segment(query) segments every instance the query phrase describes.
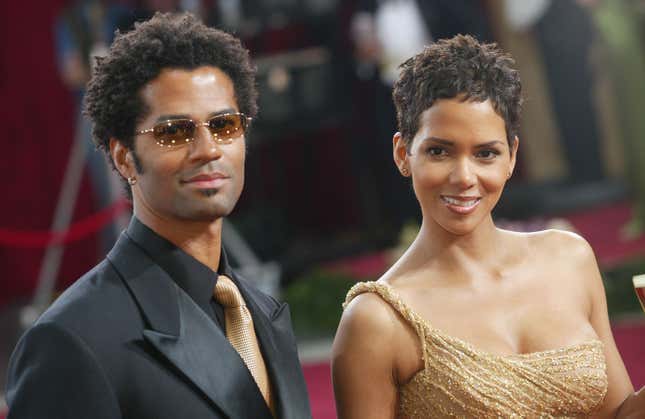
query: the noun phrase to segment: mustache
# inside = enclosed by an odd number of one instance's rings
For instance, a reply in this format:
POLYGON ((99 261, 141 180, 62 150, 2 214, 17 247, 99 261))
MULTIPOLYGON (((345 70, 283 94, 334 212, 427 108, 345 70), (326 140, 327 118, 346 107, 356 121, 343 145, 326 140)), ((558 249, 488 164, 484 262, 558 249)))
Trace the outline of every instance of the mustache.
POLYGON ((182 172, 181 177, 185 179, 191 178, 200 175, 210 174, 214 172, 220 173, 228 177, 232 177, 232 171, 224 164, 220 162, 215 162, 211 161, 195 168, 189 169, 184 172, 182 172))

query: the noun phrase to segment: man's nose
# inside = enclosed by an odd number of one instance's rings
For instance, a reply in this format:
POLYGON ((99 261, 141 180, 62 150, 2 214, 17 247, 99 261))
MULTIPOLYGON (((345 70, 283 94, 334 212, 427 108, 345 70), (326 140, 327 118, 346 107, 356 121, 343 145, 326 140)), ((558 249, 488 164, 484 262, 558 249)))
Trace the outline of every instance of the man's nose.
POLYGON ((196 160, 212 160, 219 159, 222 155, 221 145, 215 139, 207 127, 203 126, 198 126, 195 131, 193 141, 191 145, 191 149, 190 158, 196 160))

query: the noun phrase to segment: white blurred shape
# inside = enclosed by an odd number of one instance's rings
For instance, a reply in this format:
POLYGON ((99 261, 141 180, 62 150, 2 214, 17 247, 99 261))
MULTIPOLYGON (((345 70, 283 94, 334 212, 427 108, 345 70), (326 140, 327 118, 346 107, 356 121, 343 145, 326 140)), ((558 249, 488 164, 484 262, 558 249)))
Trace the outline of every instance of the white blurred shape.
POLYGON ((399 72, 398 66, 404 61, 421 51, 431 40, 429 31, 414 0, 390 0, 380 4, 376 13, 375 20, 376 33, 382 47, 381 78, 384 83, 391 84, 398 78, 399 72))
POLYGON ((510 27, 514 30, 521 31, 529 29, 541 18, 551 5, 551 0, 504 0, 504 13, 510 27))

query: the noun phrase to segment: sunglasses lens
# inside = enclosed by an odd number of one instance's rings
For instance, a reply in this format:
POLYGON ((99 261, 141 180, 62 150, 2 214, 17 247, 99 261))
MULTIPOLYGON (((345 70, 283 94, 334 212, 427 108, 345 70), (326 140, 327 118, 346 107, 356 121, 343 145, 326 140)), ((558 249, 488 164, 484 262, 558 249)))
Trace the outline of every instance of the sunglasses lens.
POLYGON ((190 120, 176 120, 172 121, 164 122, 154 126, 153 135, 159 144, 165 146, 178 146, 190 142, 193 138, 195 131, 195 123, 190 120))
POLYGON ((219 141, 228 141, 243 134, 246 127, 246 119, 244 115, 240 114, 229 114, 225 115, 219 115, 212 118, 208 121, 208 125, 211 132, 215 139, 219 141))

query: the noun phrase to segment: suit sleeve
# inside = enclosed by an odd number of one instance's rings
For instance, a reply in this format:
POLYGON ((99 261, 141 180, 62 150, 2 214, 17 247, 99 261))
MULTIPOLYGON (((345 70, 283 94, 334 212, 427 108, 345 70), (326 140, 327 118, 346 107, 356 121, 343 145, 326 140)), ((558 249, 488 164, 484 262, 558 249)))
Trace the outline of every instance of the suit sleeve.
POLYGON ((117 419, 122 417, 117 399, 104 372, 91 350, 80 338, 52 323, 42 323, 32 328, 21 338, 14 351, 9 364, 6 396, 9 407, 8 419, 34 419, 38 418, 61 419, 93 418, 98 419, 117 419))

